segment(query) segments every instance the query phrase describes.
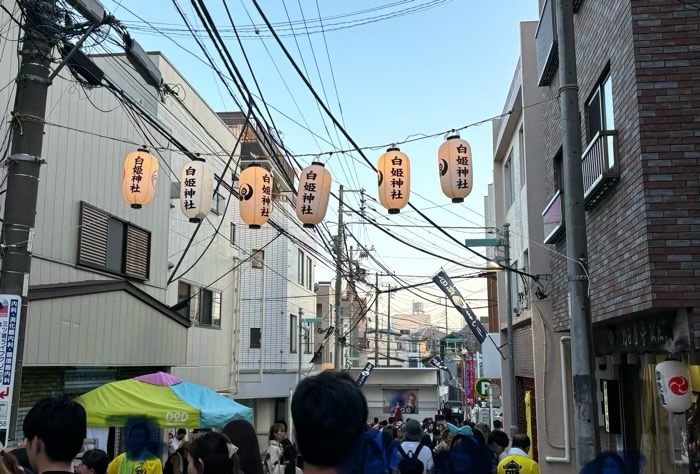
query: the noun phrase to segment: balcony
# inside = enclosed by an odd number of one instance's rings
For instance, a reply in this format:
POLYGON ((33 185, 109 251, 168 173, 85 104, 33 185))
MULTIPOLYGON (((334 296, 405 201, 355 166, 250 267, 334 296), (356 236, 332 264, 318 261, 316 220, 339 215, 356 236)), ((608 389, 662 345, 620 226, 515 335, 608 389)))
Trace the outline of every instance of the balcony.
POLYGON ((558 190, 543 212, 544 242, 546 244, 554 244, 561 240, 565 234, 564 211, 564 197, 561 191, 558 190))
POLYGON ((558 63, 558 45, 556 24, 556 0, 546 0, 541 14, 535 39, 537 57, 538 75, 538 84, 540 87, 549 85, 556 71, 558 63))
POLYGON ((611 131, 601 131, 596 135, 583 154, 582 161, 584 196, 586 210, 591 210, 605 195, 619 179, 618 140, 618 131, 611 131))

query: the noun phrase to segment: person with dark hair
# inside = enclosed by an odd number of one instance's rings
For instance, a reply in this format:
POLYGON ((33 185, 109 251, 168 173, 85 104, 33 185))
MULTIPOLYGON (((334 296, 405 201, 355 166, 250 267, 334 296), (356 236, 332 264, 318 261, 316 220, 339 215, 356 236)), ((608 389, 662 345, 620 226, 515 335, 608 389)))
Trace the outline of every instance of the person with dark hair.
POLYGON ((229 439, 231 443, 238 447, 238 451, 237 455, 240 462, 241 470, 246 474, 263 474, 263 466, 260 448, 257 436, 255 429, 251 423, 245 420, 233 420, 226 425, 222 431, 229 439))
POLYGON ((119 455, 110 463, 107 470, 108 474, 163 474, 162 464, 159 458, 148 450, 151 433, 150 427, 143 423, 137 423, 130 427, 126 444, 126 452, 119 455))
POLYGON ((277 466, 275 470, 272 474, 303 474, 302 469, 297 466, 297 457, 298 455, 294 446, 290 445, 284 447, 283 454, 284 463, 277 466))
POLYGON ((412 459, 416 459, 421 466, 424 474, 433 471, 434 466, 431 448, 422 444, 421 441, 423 434, 419 420, 409 420, 402 426, 401 431, 405 440, 394 450, 388 467, 395 472, 401 472, 400 468, 403 462, 412 459))
POLYGON ((72 462, 82 448, 87 431, 86 422, 86 413, 83 407, 69 398, 45 398, 36 403, 26 416, 23 423, 23 430, 27 443, 26 451, 33 470, 38 474, 51 471, 58 472, 74 472, 72 462))
POLYGON ((487 441, 491 454, 493 471, 495 471, 499 462, 507 456, 507 449, 510 443, 508 435, 503 431, 494 429, 489 435, 487 441))
POLYGON ((32 470, 26 469, 19 465, 18 461, 14 455, 8 451, 2 450, 0 453, 0 457, 2 457, 2 461, 1 466, 5 468, 5 469, 1 471, 5 474, 18 474, 31 473, 32 470))
POLYGON ((242 474, 238 462, 238 458, 236 454, 238 450, 223 433, 215 432, 208 432, 196 438, 192 443, 188 457, 188 474, 242 474))
POLYGON ((85 452, 82 456, 81 463, 77 469, 77 474, 106 474, 109 463, 109 456, 104 450, 94 449, 85 452))
POLYGON ((275 423, 270 427, 269 438, 269 444, 265 459, 265 463, 269 472, 273 472, 277 466, 283 462, 283 441, 287 439, 286 432, 286 425, 282 423, 275 423))
POLYGON ((540 474, 538 463, 529 457, 528 452, 530 448, 530 440, 527 434, 516 434, 512 440, 512 446, 507 456, 498 463, 498 474, 514 473, 521 474, 540 474))
POLYGON ((497 430, 502 431, 502 421, 494 418, 493 425, 494 430, 497 430))
POLYGON ((298 385, 292 398, 292 417, 294 422, 297 444, 305 462, 305 468, 308 474, 323 472, 330 473, 337 472, 340 465, 347 460, 356 443, 364 433, 368 412, 366 398, 349 374, 342 372, 332 372, 328 371, 302 380, 298 385))
MULTIPOLYGON (((17 463, 21 469, 25 474, 33 474, 33 472, 28 456, 26 448, 16 448, 9 452, 10 455, 13 456, 17 463)), ((2 451, 3 453, 7 453, 7 451, 2 451)), ((5 456, 3 460, 6 460, 5 456)))
POLYGON ((621 456, 614 452, 608 452, 601 456, 600 471, 601 474, 625 474, 625 463, 621 456))

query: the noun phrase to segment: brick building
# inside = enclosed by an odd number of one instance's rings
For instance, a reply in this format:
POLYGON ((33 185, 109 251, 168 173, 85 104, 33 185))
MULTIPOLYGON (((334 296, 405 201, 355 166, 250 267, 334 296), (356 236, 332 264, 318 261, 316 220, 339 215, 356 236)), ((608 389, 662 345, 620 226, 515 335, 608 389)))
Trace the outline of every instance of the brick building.
MULTIPOLYGON (((700 80, 700 9, 684 2, 667 0, 580 0, 576 3, 575 28, 583 155, 591 313, 599 401, 605 407, 598 412, 602 448, 641 453, 646 458, 647 472, 671 472, 693 462, 698 429, 694 422, 695 406, 685 415, 671 415, 662 409, 656 393, 654 365, 670 355, 696 365, 700 330, 700 80)), ((544 102, 545 189, 549 204, 543 209, 545 243, 551 245, 550 263, 553 277, 549 296, 552 306, 552 325, 555 331, 568 331, 566 261, 556 253, 565 254, 565 231, 562 214, 561 132, 559 101, 544 102)), ((540 0, 541 16, 536 38, 539 82, 542 100, 557 96, 561 83, 558 71, 555 13, 553 0, 540 0)), ((631 470, 637 462, 631 456, 627 461, 631 470)))

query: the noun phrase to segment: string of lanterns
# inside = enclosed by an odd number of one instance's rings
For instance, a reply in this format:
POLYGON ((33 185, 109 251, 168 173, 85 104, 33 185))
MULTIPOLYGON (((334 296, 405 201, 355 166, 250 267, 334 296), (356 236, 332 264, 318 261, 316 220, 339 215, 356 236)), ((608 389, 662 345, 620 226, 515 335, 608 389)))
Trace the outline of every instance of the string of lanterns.
MULTIPOLYGON (((473 182, 472 154, 470 145, 456 133, 439 146, 437 155, 439 177, 442 192, 455 203, 463 202, 472 190, 473 182)), ((252 164, 239 174, 239 207, 241 219, 252 229, 258 229, 267 222, 272 211, 273 174, 258 164, 252 164)), ((378 160, 377 170, 379 202, 391 214, 397 214, 408 204, 410 196, 411 170, 409 157, 397 147, 390 147, 378 160)), ((296 213, 305 228, 312 228, 322 222, 327 212, 332 184, 331 172, 321 162, 314 162, 302 170, 297 191, 296 213)), ((180 173, 180 203, 183 214, 193 223, 200 223, 211 210, 215 177, 213 168, 200 157, 185 164, 180 173)), ((158 160, 145 147, 128 154, 125 160, 122 182, 123 198, 133 208, 141 208, 154 198, 158 171, 158 160)))

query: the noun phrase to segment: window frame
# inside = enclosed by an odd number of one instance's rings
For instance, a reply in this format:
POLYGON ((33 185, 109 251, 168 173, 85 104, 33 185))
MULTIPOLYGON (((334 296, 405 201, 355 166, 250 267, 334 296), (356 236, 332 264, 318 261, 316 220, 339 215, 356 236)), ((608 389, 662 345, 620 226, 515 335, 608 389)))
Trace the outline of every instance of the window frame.
POLYGON ((189 319, 194 327, 198 327, 212 329, 221 329, 221 318, 222 292, 215 289, 205 288, 200 287, 189 282, 180 280, 178 283, 178 303, 182 302, 180 290, 181 285, 189 287, 189 302, 186 309, 186 315, 179 311, 178 312, 189 319), (207 299, 204 295, 211 294, 211 305, 209 322, 202 322, 202 316, 204 313, 204 306, 207 299))
POLYGON ((313 263, 311 257, 307 255, 306 258, 306 266, 307 264, 306 273, 306 288, 310 290, 314 289, 313 288, 313 263))
POLYGON ((230 246, 234 247, 235 246, 236 238, 236 226, 235 222, 231 221, 230 223, 229 230, 229 240, 230 246))
POLYGON ((290 354, 296 354, 299 348, 297 347, 298 343, 298 316, 294 314, 290 314, 290 324, 289 322, 290 330, 290 354))
POLYGON ((301 286, 305 286, 304 262, 304 256, 305 258, 304 252, 300 249, 298 249, 298 265, 297 272, 298 282, 301 286))
POLYGON ((525 146, 524 127, 524 123, 522 123, 519 129, 518 134, 519 162, 520 166, 520 170, 519 174, 520 178, 520 190, 525 185, 526 179, 526 155, 525 146))
POLYGON ((313 333, 314 335, 313 328, 308 325, 307 326, 307 331, 305 331, 304 344, 304 354, 311 354, 312 352, 312 346, 313 344, 312 337, 313 333))
POLYGON ((264 261, 265 259, 265 251, 261 249, 252 249, 250 256, 251 264, 251 268, 256 269, 262 269, 265 265, 264 261))
POLYGON ((603 73, 597 82, 585 104, 586 130, 587 145, 591 143, 600 132, 607 131, 615 129, 614 106, 614 98, 612 92, 611 72, 608 66, 603 73), (599 129, 594 131, 592 124, 592 119, 596 114, 599 125, 599 129), (608 117, 607 110, 611 111, 612 116, 608 117), (609 90, 610 97, 606 97, 609 90), (608 102, 610 102, 610 108, 608 109, 608 102), (610 119, 612 123, 607 123, 610 119))
POLYGON ((513 150, 511 147, 508 157, 503 165, 504 187, 505 211, 507 213, 515 202, 515 189, 513 179, 514 181, 513 158, 513 150))
POLYGON ((262 349, 262 332, 261 328, 250 327, 249 330, 249 349, 262 349), (256 335, 257 341, 254 345, 255 338, 254 340, 254 335, 256 335))

